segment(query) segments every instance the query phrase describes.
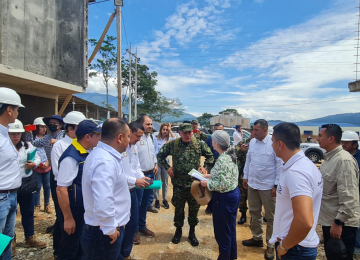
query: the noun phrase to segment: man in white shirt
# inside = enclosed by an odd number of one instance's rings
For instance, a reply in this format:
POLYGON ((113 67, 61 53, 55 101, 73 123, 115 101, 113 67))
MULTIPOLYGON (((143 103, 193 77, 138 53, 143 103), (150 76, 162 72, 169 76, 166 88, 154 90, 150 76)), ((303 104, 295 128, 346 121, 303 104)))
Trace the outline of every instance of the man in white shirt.
POLYGON ((235 130, 233 134, 234 143, 235 147, 241 140, 242 142, 243 137, 243 133, 242 130, 241 125, 236 125, 235 128, 235 130))
POLYGON ((130 130, 126 123, 121 119, 117 118, 112 118, 105 121, 102 126, 102 137, 96 149, 90 153, 85 162, 83 170, 82 183, 82 187, 83 201, 85 210, 84 219, 85 223, 81 239, 81 247, 83 251, 83 258, 89 260, 114 260, 121 259, 121 246, 125 231, 124 227, 130 219, 130 215, 131 199, 127 180, 122 163, 122 157, 121 153, 125 152, 130 140, 130 130))
POLYGON ((263 237, 262 208, 264 205, 265 211, 265 216, 267 220, 266 239, 267 245, 267 249, 265 252, 265 259, 270 260, 274 259, 274 245, 268 242, 272 235, 273 223, 275 208, 275 203, 276 189, 281 169, 282 163, 281 159, 277 158, 272 147, 272 142, 271 137, 268 133, 268 125, 267 121, 263 119, 260 119, 256 121, 255 120, 253 129, 255 138, 250 141, 249 148, 247 155, 244 171, 243 184, 244 188, 248 190, 248 197, 249 211, 252 219, 251 228, 253 238, 247 240, 243 240, 242 243, 244 246, 263 247, 263 237))
POLYGON ((57 179, 57 193, 60 210, 58 213, 59 221, 62 233, 61 236, 61 245, 59 253, 58 260, 77 259, 81 258, 80 241, 84 223, 84 208, 82 196, 82 188, 81 184, 84 164, 85 160, 92 149, 97 146, 101 135, 101 126, 93 120, 83 120, 77 125, 76 134, 77 139, 72 141, 72 143, 63 153, 59 160, 59 169, 57 179))
MULTIPOLYGON (((144 115, 139 118, 139 122, 143 125, 144 129, 144 133, 140 140, 137 143, 138 155, 140 162, 141 169, 145 176, 153 180, 155 179, 155 174, 157 174, 158 168, 155 147, 156 138, 151 134, 152 128, 152 121, 150 117, 144 115)), ((155 213, 159 212, 152 206, 148 209, 149 205, 148 206, 149 200, 154 201, 149 197, 153 194, 153 190, 147 189, 137 189, 136 191, 138 199, 139 207, 139 224, 136 231, 138 231, 134 238, 134 244, 140 244, 140 238, 139 233, 140 233, 147 237, 151 238, 155 236, 155 233, 146 227, 146 220, 147 210, 155 213)))
MULTIPOLYGON (((0 233, 10 237, 14 239, 15 233, 15 221, 17 206, 17 190, 21 185, 21 175, 18 157, 18 153, 9 137, 8 130, 9 129, 8 125, 15 122, 15 120, 18 116, 18 111, 19 107, 24 107, 21 103, 20 96, 13 90, 8 88, 0 87, 0 167, 0 233)), ((12 258, 12 246, 10 242, 1 255, 1 259, 7 260, 12 258)))
POLYGON ((297 259, 316 260, 317 252, 317 247, 319 243, 319 238, 316 232, 317 221, 319 217, 323 187, 323 181, 321 173, 317 168, 305 155, 300 149, 301 137, 299 127, 292 123, 280 123, 274 127, 272 139, 273 143, 272 145, 277 157, 281 158, 285 164, 282 168, 277 189, 276 206, 273 233, 269 243, 275 243, 277 258, 285 259, 297 259))
POLYGON ((61 247, 61 235, 62 233, 61 224, 59 223, 58 216, 60 210, 58 202, 56 188, 57 190, 57 177, 59 169, 59 160, 64 151, 71 145, 73 139, 76 139, 76 130, 79 123, 85 119, 85 116, 80 112, 76 111, 72 111, 67 114, 63 120, 63 123, 65 123, 65 129, 66 135, 63 135, 63 138, 59 140, 52 146, 51 152, 51 163, 52 169, 50 173, 51 185, 51 192, 54 203, 56 216, 54 227, 53 236, 53 242, 54 256, 57 256, 59 254, 61 247))
POLYGON ((137 196, 135 190, 135 185, 139 188, 143 188, 149 186, 148 180, 150 180, 150 178, 144 176, 140 166, 138 155, 138 149, 136 143, 140 140, 143 135, 144 131, 142 124, 138 121, 134 121, 129 124, 130 132, 130 140, 129 145, 124 153, 122 153, 123 158, 122 163, 123 161, 124 171, 127 177, 127 180, 129 187, 131 199, 131 216, 129 221, 125 227, 126 230, 121 249, 122 249, 121 254, 125 259, 130 256, 132 250, 134 238, 138 224, 139 218, 139 208, 137 196))

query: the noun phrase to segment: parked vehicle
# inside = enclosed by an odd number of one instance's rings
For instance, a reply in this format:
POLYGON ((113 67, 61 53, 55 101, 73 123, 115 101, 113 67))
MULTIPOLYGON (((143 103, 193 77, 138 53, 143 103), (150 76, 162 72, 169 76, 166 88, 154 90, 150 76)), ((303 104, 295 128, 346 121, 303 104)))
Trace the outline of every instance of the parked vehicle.
POLYGON ((320 147, 318 143, 314 143, 308 142, 310 143, 302 143, 300 144, 300 148, 305 154, 313 163, 317 163, 324 158, 324 154, 326 151, 325 149, 321 148, 320 147))

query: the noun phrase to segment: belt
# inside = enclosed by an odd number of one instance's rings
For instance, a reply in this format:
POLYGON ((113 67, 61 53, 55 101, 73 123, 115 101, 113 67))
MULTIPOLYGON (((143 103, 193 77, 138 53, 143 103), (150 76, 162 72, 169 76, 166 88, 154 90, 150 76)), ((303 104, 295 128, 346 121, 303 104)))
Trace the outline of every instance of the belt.
POLYGON ((154 170, 153 169, 148 171, 144 171, 142 172, 146 175, 153 173, 154 170))
MULTIPOLYGON (((93 226, 86 224, 85 223, 85 227, 86 229, 91 231, 92 230, 100 230, 100 226, 93 226)), ((126 227, 125 226, 121 226, 116 228, 118 230, 120 230, 122 228, 126 227)))
POLYGON ((15 192, 19 189, 17 188, 13 189, 7 190, 0 190, 0 193, 10 193, 15 192))
POLYGON ((131 192, 132 192, 136 189, 134 188, 128 190, 131 192))

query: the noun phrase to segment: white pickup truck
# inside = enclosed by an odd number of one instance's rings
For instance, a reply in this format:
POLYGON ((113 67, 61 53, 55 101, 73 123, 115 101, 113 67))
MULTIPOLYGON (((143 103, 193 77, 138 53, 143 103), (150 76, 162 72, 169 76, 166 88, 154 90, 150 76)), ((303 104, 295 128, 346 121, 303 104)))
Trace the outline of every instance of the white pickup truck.
POLYGON ((305 154, 313 163, 317 163, 324 158, 324 153, 327 151, 321 148, 320 147, 318 143, 312 143, 308 142, 310 143, 302 143, 300 144, 300 148, 305 154))

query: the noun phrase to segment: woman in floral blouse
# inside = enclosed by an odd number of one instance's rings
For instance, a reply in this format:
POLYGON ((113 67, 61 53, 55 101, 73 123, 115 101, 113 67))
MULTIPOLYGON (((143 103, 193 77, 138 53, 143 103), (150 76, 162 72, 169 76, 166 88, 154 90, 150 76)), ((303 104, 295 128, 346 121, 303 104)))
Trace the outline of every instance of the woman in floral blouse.
POLYGON ((225 131, 219 130, 212 135, 213 148, 220 154, 210 174, 204 176, 209 179, 201 181, 201 185, 208 188, 212 193, 213 222, 215 238, 219 246, 219 255, 218 260, 224 260, 237 259, 236 226, 237 211, 240 199, 240 192, 238 188, 238 168, 236 164, 236 157, 234 149, 228 149, 230 146, 230 137, 225 131))

